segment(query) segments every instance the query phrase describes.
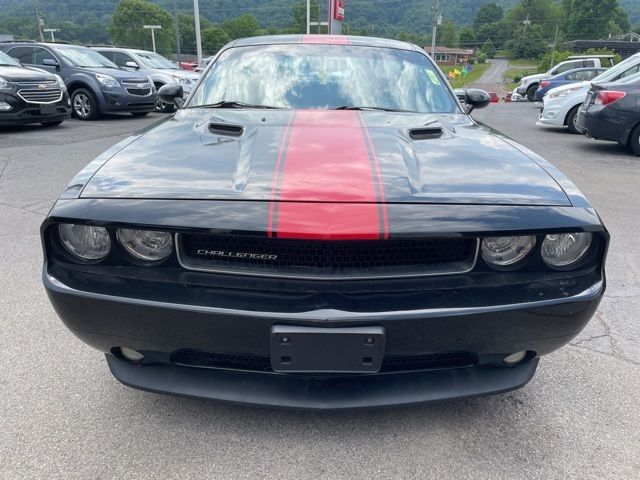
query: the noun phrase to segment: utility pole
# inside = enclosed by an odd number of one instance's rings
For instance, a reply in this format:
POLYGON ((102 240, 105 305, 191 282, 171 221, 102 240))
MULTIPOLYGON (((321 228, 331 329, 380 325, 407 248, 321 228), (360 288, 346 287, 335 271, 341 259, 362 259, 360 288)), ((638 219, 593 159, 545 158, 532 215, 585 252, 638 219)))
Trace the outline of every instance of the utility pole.
POLYGON ((440 7, 440 0, 436 0, 436 4, 435 11, 433 26, 432 35, 431 58, 435 61, 435 48, 436 44, 437 30, 438 26, 442 23, 442 19, 440 7))
POLYGON ((526 35, 526 31, 528 26, 531 24, 530 16, 528 13, 527 16, 525 20, 523 21, 524 27, 523 36, 526 35))
POLYGON ((54 43, 55 43, 55 39, 54 32, 58 32, 61 30, 54 28, 45 28, 43 31, 51 34, 51 42, 54 43))
POLYGON ((551 60, 551 66, 555 65, 555 57, 557 41, 559 30, 559 25, 557 25, 556 28, 554 40, 552 55, 551 60))
POLYGON ((194 9, 195 25, 196 45, 198 61, 199 65, 202 61, 203 57, 202 50, 202 46, 200 26, 199 0, 194 0, 194 9))
POLYGON ((180 36, 179 17, 177 8, 177 4, 176 0, 172 3, 174 4, 174 11, 176 27, 176 36, 177 58, 178 66, 180 69, 182 68, 181 63, 181 47, 180 36))
POLYGON ((38 11, 36 2, 34 2, 34 10, 36 18, 39 35, 40 42, 44 43, 44 37, 42 27, 43 29, 44 22, 40 15, 38 11))
POLYGON ((311 23, 311 0, 307 0, 306 3, 306 10, 307 8, 306 14, 307 18, 306 33, 310 35, 311 23))
POLYGON ((151 30, 152 38, 152 43, 153 51, 155 54, 156 50, 155 35, 155 30, 160 29, 161 29, 161 25, 143 25, 143 28, 151 30))

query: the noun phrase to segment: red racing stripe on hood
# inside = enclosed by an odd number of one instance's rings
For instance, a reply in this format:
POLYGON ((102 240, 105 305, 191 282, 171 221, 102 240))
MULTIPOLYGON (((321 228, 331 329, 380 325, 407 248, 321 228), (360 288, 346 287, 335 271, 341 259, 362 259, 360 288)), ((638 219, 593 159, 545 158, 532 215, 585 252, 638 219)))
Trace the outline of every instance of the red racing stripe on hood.
POLYGON ((343 240, 387 238, 386 207, 383 203, 384 194, 373 147, 358 112, 352 111, 318 111, 297 111, 289 132, 277 197, 277 212, 272 219, 279 238, 343 240))

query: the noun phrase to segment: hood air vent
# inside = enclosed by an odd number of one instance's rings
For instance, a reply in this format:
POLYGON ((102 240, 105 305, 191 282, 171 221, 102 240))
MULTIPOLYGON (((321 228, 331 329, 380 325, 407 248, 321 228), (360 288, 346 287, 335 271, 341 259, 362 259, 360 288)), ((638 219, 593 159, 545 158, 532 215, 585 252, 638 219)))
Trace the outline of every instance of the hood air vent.
POLYGON ((227 136, 238 137, 242 136, 244 132, 244 127, 242 126, 223 123, 210 123, 208 128, 210 132, 215 134, 227 136))
POLYGON ((409 130, 409 135, 412 140, 425 140, 436 139, 442 137, 443 133, 442 127, 438 126, 436 127, 428 127, 416 128, 409 130))

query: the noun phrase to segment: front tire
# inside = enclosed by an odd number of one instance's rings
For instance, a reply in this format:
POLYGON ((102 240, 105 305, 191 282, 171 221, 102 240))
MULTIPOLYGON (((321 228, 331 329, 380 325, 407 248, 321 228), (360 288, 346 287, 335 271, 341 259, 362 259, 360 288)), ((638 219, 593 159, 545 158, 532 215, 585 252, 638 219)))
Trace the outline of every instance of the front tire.
POLYGON ((632 150, 635 155, 640 157, 640 124, 635 127, 630 136, 629 143, 630 146, 632 150))
POLYGON ((41 125, 45 127, 52 127, 61 125, 63 122, 63 120, 58 120, 60 121, 53 121, 45 122, 41 122, 41 125))
POLYGON ((526 96, 529 102, 534 102, 535 98, 535 94, 538 88, 538 84, 534 84, 530 86, 529 86, 526 92, 526 96))
POLYGON ((578 109, 579 111, 579 106, 576 106, 571 109, 568 114, 567 117, 566 121, 568 129, 571 133, 575 134, 579 134, 581 133, 577 128, 576 124, 578 109))
POLYGON ((92 92, 83 88, 81 88, 74 91, 72 95, 71 100, 74 115, 81 120, 95 120, 99 115, 97 102, 92 92))

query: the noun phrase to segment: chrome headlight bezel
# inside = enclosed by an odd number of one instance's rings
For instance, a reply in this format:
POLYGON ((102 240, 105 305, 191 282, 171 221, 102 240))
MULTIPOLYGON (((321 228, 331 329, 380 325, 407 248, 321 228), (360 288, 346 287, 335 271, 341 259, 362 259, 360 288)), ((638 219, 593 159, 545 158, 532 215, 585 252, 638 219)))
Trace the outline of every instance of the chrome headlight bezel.
POLYGON ((57 228, 58 238, 65 252, 75 260, 81 263, 97 263, 103 261, 110 253, 112 249, 112 243, 110 235, 108 231, 105 227, 80 224, 66 223, 60 223, 57 228), (92 238, 82 238, 83 234, 90 237, 92 238))
POLYGON ((535 235, 523 235, 519 236, 502 236, 486 237, 482 239, 481 248, 481 255, 486 264, 495 269, 514 269, 520 267, 530 256, 536 245, 537 241, 535 235))
POLYGON ((168 259, 174 252, 173 234, 165 231, 130 228, 118 228, 116 232, 116 236, 120 245, 126 253, 129 258, 137 262, 154 263, 159 263, 168 259), (158 240, 151 237, 154 235, 158 237, 162 237, 160 246, 153 244, 154 240, 158 240))
POLYGON ((588 258, 590 252, 595 241, 594 235, 589 232, 571 232, 567 233, 555 233, 546 235, 541 245, 540 254, 545 265, 550 268, 557 270, 570 270, 579 267, 586 258, 588 258), (565 248, 564 259, 553 258, 551 254, 554 248, 565 248), (562 245, 558 246, 557 243, 561 243, 570 240, 574 242, 572 245, 562 245), (570 248, 571 254, 566 256, 566 253, 570 248), (554 241, 556 245, 550 245, 554 241))

